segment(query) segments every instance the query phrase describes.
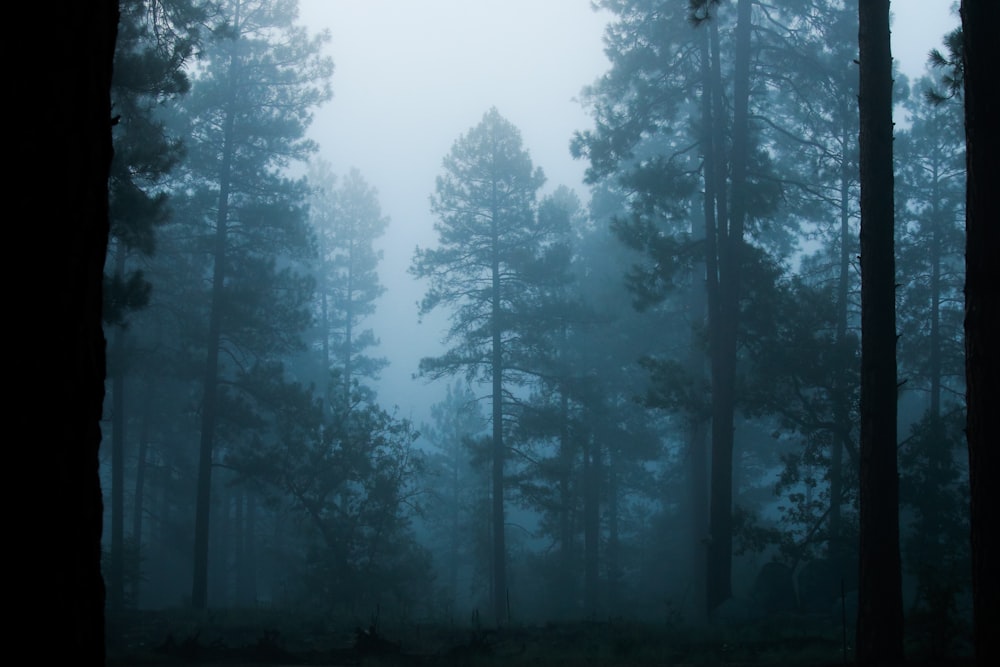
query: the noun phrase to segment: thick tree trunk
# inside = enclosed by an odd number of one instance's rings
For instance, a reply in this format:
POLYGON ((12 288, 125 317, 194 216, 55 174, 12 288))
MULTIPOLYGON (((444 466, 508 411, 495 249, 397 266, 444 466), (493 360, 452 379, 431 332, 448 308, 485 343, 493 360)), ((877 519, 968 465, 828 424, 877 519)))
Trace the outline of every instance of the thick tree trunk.
POLYGON ((897 398, 895 304, 892 89, 888 0, 869 0, 859 4, 860 91, 859 96, 860 121, 862 356, 860 446, 860 563, 856 660, 861 664, 887 664, 903 661, 903 622, 899 541, 896 402, 897 398))
POLYGON ((1000 5, 994 0, 963 0, 961 7, 963 49, 967 182, 966 205, 966 234, 965 336, 967 400, 967 426, 971 495, 971 540, 975 655, 979 665, 994 665, 1000 660, 1000 647, 994 634, 1000 626, 1000 579, 996 571, 1000 555, 1000 510, 994 485, 1000 476, 1000 426, 992 413, 1000 387, 1000 307, 995 290, 1000 281, 1000 200, 994 191, 1000 179, 997 162, 1000 157, 1000 128, 997 123, 1000 106, 997 102, 995 41, 1000 27, 1000 5))
MULTIPOLYGON (((35 85, 31 92, 41 93, 31 104, 40 116, 31 123, 45 139, 38 152, 47 159, 57 157, 66 178, 61 181, 59 196, 48 198, 40 225, 55 250, 47 283, 59 287, 46 293, 52 301, 45 308, 59 318, 50 331, 58 331, 58 345, 43 337, 44 344, 33 349, 50 361, 57 374, 47 376, 56 393, 44 399, 45 410, 58 405, 59 414, 51 428, 52 438, 44 442, 45 459, 53 474, 44 486, 52 492, 52 513, 41 518, 51 551, 34 555, 57 559, 57 566, 41 571, 34 602, 43 601, 46 617, 54 620, 57 637, 45 646, 47 662, 71 664, 102 665, 105 661, 104 613, 105 593, 101 570, 101 539, 103 519, 103 501, 98 467, 106 372, 102 309, 103 272, 109 235, 108 182, 112 154, 110 86, 119 12, 118 0, 64 4, 48 18, 55 26, 54 52, 44 61, 61 63, 59 86, 35 85)), ((41 77, 44 70, 29 67, 30 76, 41 77)), ((40 546, 24 542, 29 554, 40 546)), ((28 167, 24 171, 34 180, 38 174, 28 167)), ((31 232, 36 243, 41 237, 38 232, 31 232)))

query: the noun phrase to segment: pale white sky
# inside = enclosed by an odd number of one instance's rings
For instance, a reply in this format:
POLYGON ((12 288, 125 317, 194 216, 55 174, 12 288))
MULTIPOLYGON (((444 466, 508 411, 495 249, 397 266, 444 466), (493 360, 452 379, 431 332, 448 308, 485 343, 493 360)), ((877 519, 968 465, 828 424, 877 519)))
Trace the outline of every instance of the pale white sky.
MULTIPOLYGON (((594 81, 607 67, 601 39, 607 16, 591 9, 589 0, 300 0, 300 19, 311 31, 330 30, 328 51, 335 61, 334 99, 317 112, 311 134, 321 144, 321 154, 339 175, 355 166, 379 192, 383 212, 392 219, 383 244, 385 255, 379 273, 388 290, 369 324, 383 343, 377 353, 388 357, 392 365, 383 372, 378 391, 384 406, 398 405, 400 415, 421 422, 429 418, 429 406, 443 397, 444 385, 432 386, 411 379, 420 357, 438 353, 444 318, 430 318, 418 324, 416 303, 424 291, 406 272, 416 246, 434 243, 428 200, 442 161, 457 137, 476 124, 492 105, 519 128, 534 161, 548 176, 547 190, 565 184, 587 199, 582 177, 586 165, 569 157, 568 144, 574 131, 589 128, 590 118, 575 99, 582 87, 594 81)), ((941 37, 959 23, 951 9, 954 0, 894 0, 893 53, 903 72, 914 79, 922 73, 928 50, 941 45, 941 37)))

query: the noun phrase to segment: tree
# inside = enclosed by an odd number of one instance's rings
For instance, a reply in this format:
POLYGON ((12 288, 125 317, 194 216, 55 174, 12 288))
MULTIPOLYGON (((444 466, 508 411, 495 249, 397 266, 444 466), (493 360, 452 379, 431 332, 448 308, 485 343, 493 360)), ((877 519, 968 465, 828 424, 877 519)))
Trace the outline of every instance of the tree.
POLYGON ((314 164, 309 179, 314 191, 310 201, 310 217, 318 239, 317 296, 320 302, 318 316, 325 371, 334 367, 339 375, 340 390, 347 398, 341 404, 349 407, 354 384, 359 379, 377 379, 379 371, 387 364, 387 360, 366 356, 365 350, 379 343, 371 329, 360 329, 360 323, 375 311, 375 301, 386 291, 379 281, 377 269, 383 253, 374 248, 375 241, 384 234, 390 220, 381 214, 377 191, 368 184, 357 169, 350 170, 340 186, 336 187, 335 178, 324 162, 314 164))
MULTIPOLYGON (((733 18, 711 1, 691 2, 689 8, 640 1, 603 3, 622 18, 607 31, 612 70, 586 92, 595 105, 596 130, 577 134, 573 152, 591 158, 590 181, 618 173, 623 185, 644 195, 636 197, 639 228, 648 228, 646 248, 660 270, 653 283, 671 286, 675 274, 698 256, 704 256, 711 392, 711 456, 705 604, 709 613, 731 596, 734 416, 737 404, 735 383, 740 311, 742 259, 752 221, 773 209, 774 190, 760 177, 767 169, 767 157, 757 146, 759 130, 750 124, 750 84, 758 75, 752 63, 752 9, 750 0, 740 0, 733 18), (676 215, 668 209, 678 193, 691 189, 701 175, 704 224, 693 234, 689 214, 676 215), (683 232, 661 233, 658 224, 683 222, 683 232), (692 144, 701 153, 701 164, 689 164, 692 144), (690 91, 700 88, 700 109, 692 105, 690 91), (698 117, 697 128, 688 128, 685 118, 698 117), (690 30, 690 21, 701 27, 700 34, 690 30), (724 32, 733 38, 724 42, 720 35, 724 32), (694 137, 680 129, 694 129, 694 137)), ((697 447, 697 428, 691 425, 691 445, 697 447)))
POLYGON ((1000 538, 996 530, 1000 507, 993 484, 1000 474, 1000 433, 992 411, 1000 380, 1000 311, 995 293, 1000 271, 996 257, 1000 247, 1000 209, 994 190, 998 181, 997 157, 1000 153, 1000 130, 994 120, 997 116, 995 38, 1000 30, 1000 5, 986 0, 962 0, 960 12, 962 24, 962 57, 967 176, 966 203, 965 361, 967 413, 966 435, 969 453, 973 587, 974 638, 976 661, 981 665, 995 664, 1000 654, 994 631, 1000 624, 1000 580, 995 567, 1000 549, 1000 538))
POLYGON ((858 15, 856 0, 812 3, 806 8, 795 0, 783 3, 777 20, 770 21, 764 33, 773 64, 768 74, 771 85, 783 91, 774 101, 782 131, 773 133, 775 163, 787 185, 782 193, 792 216, 799 222, 799 244, 805 237, 819 242, 817 249, 804 259, 797 273, 822 293, 831 292, 836 302, 835 337, 812 350, 832 364, 823 370, 803 364, 787 368, 794 374, 801 372, 808 386, 818 380, 822 398, 803 393, 804 400, 777 406, 797 409, 807 402, 819 411, 825 424, 815 423, 816 413, 801 412, 792 419, 811 433, 809 445, 801 453, 827 469, 829 504, 825 507, 827 556, 839 575, 832 583, 839 595, 839 581, 855 579, 854 552, 844 514, 856 489, 857 434, 856 395, 859 378, 858 360, 855 356, 857 320, 857 272, 853 263, 857 257, 858 143, 856 40, 858 15))
POLYGON ((916 82, 904 104, 909 114, 909 127, 899 133, 893 150, 898 156, 896 214, 898 267, 902 279, 898 295, 899 348, 898 362, 907 398, 926 395, 923 414, 900 444, 900 500, 904 510, 909 510, 909 521, 901 525, 904 569, 916 578, 917 593, 911 613, 907 617, 907 635, 924 638, 926 647, 941 656, 959 635, 956 625, 958 596, 968 589, 966 466, 958 454, 966 455, 960 426, 964 418, 964 371, 961 294, 963 279, 965 160, 959 98, 940 96, 937 91, 948 86, 947 75, 933 70, 916 82))
POLYGON ((239 370, 219 359, 225 350, 245 367, 265 355, 300 345, 298 334, 307 322, 305 283, 289 268, 278 269, 277 259, 304 252, 309 240, 303 203, 306 184, 285 178, 282 171, 293 161, 305 161, 316 147, 305 135, 314 108, 329 98, 332 63, 319 52, 328 35, 308 36, 304 27, 296 26, 297 0, 227 0, 219 5, 224 25, 215 31, 215 39, 205 47, 204 60, 186 106, 194 203, 200 204, 201 221, 210 229, 208 251, 211 262, 199 452, 192 605, 199 610, 207 605, 210 500, 214 445, 222 401, 220 382, 224 373, 239 370))
MULTIPOLYGON (((427 520, 438 544, 435 556, 443 575, 445 612, 450 619, 462 608, 459 581, 466 581, 462 575, 468 572, 469 588, 478 587, 479 579, 471 561, 480 547, 480 541, 469 537, 479 535, 484 516, 479 510, 485 506, 479 501, 488 485, 484 477, 485 467, 473 463, 487 422, 482 413, 478 398, 467 383, 457 380, 446 388, 445 398, 431 407, 432 424, 422 425, 421 434, 432 447, 428 457, 428 479, 427 520)), ((480 578, 485 582, 489 575, 480 578)))
MULTIPOLYGON (((242 481, 256 485, 272 504, 287 502, 294 515, 301 517, 299 534, 302 545, 298 563, 286 562, 283 567, 299 569, 301 576, 290 592, 300 602, 316 609, 357 612, 359 608, 374 608, 387 596, 405 604, 419 598, 427 581, 428 560, 411 533, 409 524, 418 491, 415 481, 422 468, 422 455, 414 447, 418 435, 409 422, 398 419, 370 402, 349 409, 336 404, 330 410, 310 387, 284 380, 281 368, 258 368, 255 377, 263 389, 255 397, 268 407, 256 411, 267 416, 254 431, 253 441, 232 451, 226 464, 239 471, 242 481)), ((342 392, 335 392, 332 399, 345 400, 342 392)))
POLYGON ((856 659, 861 664, 883 664, 903 661, 903 624, 901 567, 899 545, 899 497, 897 463, 897 412, 894 219, 893 174, 892 70, 888 0, 859 2, 859 84, 861 216, 861 319, 860 550, 856 659))
POLYGON ((127 349, 126 330, 131 312, 146 307, 152 287, 139 263, 155 251, 156 228, 169 220, 170 212, 164 182, 183 154, 181 140, 170 135, 157 112, 163 104, 187 92, 190 84, 184 68, 192 56, 198 37, 197 27, 205 11, 188 0, 160 2, 128 0, 123 3, 115 56, 112 101, 117 120, 114 130, 114 157, 109 185, 110 213, 110 241, 104 289, 104 317, 107 327, 112 327, 108 371, 111 381, 111 506, 109 606, 119 610, 124 599, 124 481, 126 430, 126 377, 131 355, 127 349))
MULTIPOLYGON (((102 327, 103 276, 108 240, 108 181, 112 156, 112 113, 110 93, 119 8, 117 0, 94 3, 68 3, 52 15, 49 30, 64 80, 56 87, 43 80, 53 61, 45 58, 27 67, 14 84, 30 92, 37 105, 39 126, 44 127, 35 161, 25 170, 16 170, 13 186, 20 192, 38 192, 35 175, 56 156, 68 177, 39 214, 46 224, 24 226, 31 230, 16 241, 37 243, 43 233, 50 241, 51 272, 44 286, 50 306, 41 313, 41 325, 64 333, 66 339, 54 346, 42 336, 28 342, 31 372, 39 372, 38 361, 42 359, 44 375, 53 380, 45 386, 46 400, 29 391, 27 400, 14 399, 18 432, 29 432, 43 422, 48 425, 44 438, 52 461, 51 491, 29 515, 33 530, 28 559, 45 565, 29 564, 29 571, 42 590, 32 591, 32 601, 45 600, 45 607, 59 619, 61 640, 49 643, 46 659, 100 665, 105 662, 104 585, 100 569, 103 502, 98 468, 105 376, 105 339, 102 327), (51 560, 38 558, 42 553, 58 559, 59 567, 51 568, 51 560), (52 419, 51 405, 60 405, 59 419, 52 419)), ((28 362, 19 367, 29 373, 28 362)))
POLYGON ((517 128, 493 108, 485 113, 480 123, 459 138, 443 161, 444 173, 438 177, 430 208, 437 217, 438 248, 416 249, 410 273, 429 282, 428 291, 418 307, 422 315, 440 307, 452 307, 446 341, 452 345, 442 356, 420 360, 420 374, 433 379, 463 372, 469 377, 491 383, 492 422, 492 596, 495 623, 505 618, 506 564, 504 501, 505 419, 509 413, 511 389, 526 373, 510 362, 523 341, 524 326, 537 326, 538 297, 547 285, 562 280, 559 264, 558 230, 550 229, 535 213, 537 192, 544 182, 542 170, 534 167, 517 128))

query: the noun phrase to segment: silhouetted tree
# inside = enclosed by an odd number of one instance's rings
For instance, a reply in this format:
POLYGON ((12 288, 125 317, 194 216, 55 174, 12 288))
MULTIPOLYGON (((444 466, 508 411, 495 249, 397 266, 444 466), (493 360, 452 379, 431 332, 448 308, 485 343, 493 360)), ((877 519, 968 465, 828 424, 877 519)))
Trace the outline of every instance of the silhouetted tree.
POLYGON ((67 3, 47 17, 47 30, 62 77, 58 86, 47 79, 53 59, 40 58, 29 63, 12 83, 31 94, 40 131, 31 164, 13 171, 13 187, 19 192, 37 192, 37 174, 56 158, 65 175, 57 193, 35 212, 43 224, 22 225, 31 231, 16 240, 36 244, 45 236, 51 263, 45 284, 48 307, 40 311, 40 325, 62 332, 56 346, 48 336, 32 337, 25 347, 34 359, 17 367, 30 374, 39 373, 38 359, 48 379, 44 401, 32 391, 13 401, 17 432, 29 432, 46 421, 44 439, 51 462, 48 493, 29 514, 33 539, 26 557, 40 565, 28 565, 32 580, 30 605, 42 600, 59 624, 58 639, 45 645, 46 659, 66 663, 105 664, 105 591, 100 567, 103 502, 98 468, 105 376, 105 340, 102 327, 103 277, 109 233, 108 184, 112 154, 112 113, 110 92, 119 9, 117 0, 93 3, 67 3), (41 554, 58 558, 59 566, 52 569, 41 554), (59 404, 58 419, 53 419, 52 405, 59 404))
POLYGON ((967 167, 966 220, 965 346, 966 355, 967 417, 966 434, 969 451, 973 580, 973 603, 976 659, 979 665, 995 664, 1000 657, 1000 647, 994 634, 1000 625, 1000 581, 996 566, 1000 552, 1000 535, 996 529, 1000 512, 1000 496, 993 485, 1000 476, 1000 427, 993 413, 995 397, 1000 393, 1000 308, 995 290, 1000 281, 1000 223, 1000 205, 995 190, 1000 178, 997 160, 1000 155, 1000 128, 997 123, 996 52, 996 35, 1000 33, 1000 4, 986 0, 961 0, 963 86, 967 167))
POLYGON ((859 52, 860 74, 859 99, 860 123, 861 245, 861 322, 860 547, 860 561, 856 658, 860 665, 896 663, 903 660, 903 622, 901 568, 899 545, 899 501, 897 461, 897 415, 894 218, 893 173, 892 71, 888 0, 870 0, 859 3, 859 52))

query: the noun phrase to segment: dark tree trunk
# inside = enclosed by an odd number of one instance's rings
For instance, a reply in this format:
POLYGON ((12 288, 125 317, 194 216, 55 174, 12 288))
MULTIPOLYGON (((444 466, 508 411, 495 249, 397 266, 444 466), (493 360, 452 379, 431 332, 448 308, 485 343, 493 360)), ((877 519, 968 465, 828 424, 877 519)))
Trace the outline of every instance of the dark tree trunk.
MULTIPOLYGON (((125 332, 123 327, 116 327, 113 332, 111 357, 112 381, 112 428, 111 467, 112 471, 111 490, 111 503, 110 562, 108 588, 108 605, 111 610, 118 611, 123 607, 124 589, 124 455, 126 433, 125 402, 125 332)), ((115 258, 117 278, 124 276, 125 254, 124 244, 119 244, 115 258)))
MULTIPOLYGON (((40 118, 31 117, 28 126, 36 129, 44 145, 36 149, 46 162, 56 159, 66 177, 60 181, 58 196, 47 198, 34 241, 44 232, 45 242, 55 249, 55 257, 48 257, 48 285, 46 310, 55 315, 50 331, 59 331, 57 345, 46 339, 36 347, 38 358, 50 359, 55 373, 48 376, 45 406, 58 406, 58 419, 52 419, 52 439, 44 442, 44 458, 53 473, 44 486, 52 493, 52 513, 43 517, 51 551, 35 555, 45 558, 46 570, 35 583, 43 589, 34 591, 37 601, 43 601, 45 618, 52 619, 56 639, 45 645, 45 660, 53 663, 101 665, 105 662, 104 612, 105 592, 101 571, 101 545, 103 502, 98 467, 106 372, 102 309, 103 274, 109 235, 108 182, 112 154, 110 86, 119 12, 118 0, 63 4, 46 19, 56 26, 50 43, 54 50, 40 62, 60 64, 59 86, 33 83, 32 107, 40 118), (57 566, 48 566, 55 557, 57 566)), ((47 70, 29 66, 31 77, 44 77, 47 70)), ((21 170, 35 181, 39 173, 23 166, 21 170)), ((28 551, 45 547, 25 544, 28 551)))
POLYGON ((1000 153, 996 75, 996 40, 1000 26, 1000 5, 994 0, 963 0, 961 7, 963 50, 967 180, 966 215, 965 349, 966 353, 967 423, 971 495, 971 539, 975 654, 978 665, 993 665, 1000 659, 1000 647, 994 634, 1000 626, 1000 580, 997 573, 997 563, 1000 556, 1000 511, 993 485, 1000 476, 1000 427, 992 413, 1000 387, 1000 307, 995 290, 1000 281, 1000 202, 995 191, 1000 178, 997 163, 1000 153))
MULTIPOLYGON (((152 396, 152 387, 146 382, 146 390, 143 399, 140 432, 137 441, 137 455, 132 508, 132 525, 131 532, 134 548, 134 557, 139 563, 143 560, 145 548, 143 541, 143 523, 145 500, 145 493, 149 436, 149 427, 152 396)), ((139 577, 132 578, 130 591, 132 603, 139 607, 141 590, 139 577)))
POLYGON ((570 438, 569 417, 569 401, 564 382, 560 398, 559 475, 559 536, 560 541, 558 587, 559 610, 564 617, 569 615, 575 603, 576 596, 575 592, 572 551, 573 547, 573 524, 571 512, 573 502, 570 483, 574 459, 570 438))
MULTIPOLYGON (((695 265, 693 272, 690 308, 691 316, 691 337, 688 363, 691 376, 699 381, 706 380, 707 359, 701 341, 701 330, 709 321, 709 285, 715 283, 707 278, 716 272, 715 251, 716 210, 715 191, 715 152, 713 127, 712 76, 709 35, 703 29, 700 41, 702 87, 701 91, 703 182, 703 220, 701 229, 692 229, 693 238, 702 238, 706 246, 706 261, 695 265)), ((709 532, 708 507, 709 503, 708 416, 700 407, 695 407, 689 417, 687 438, 688 442, 688 456, 687 495, 689 506, 690 563, 689 574, 692 587, 691 617, 699 622, 707 619, 707 572, 706 537, 709 532)))
MULTIPOLYGON (((715 331, 712 353, 712 429, 710 521, 710 534, 707 557, 707 608, 709 613, 732 595, 732 562, 733 528, 732 519, 736 349, 739 324, 740 265, 747 197, 746 186, 749 149, 748 116, 751 40, 751 0, 740 0, 737 8, 738 14, 735 38, 734 66, 731 198, 729 226, 723 234, 723 208, 720 203, 725 189, 720 187, 716 198, 720 200, 718 223, 718 307, 712 314, 716 321, 711 325, 715 331)), ((720 94, 714 108, 717 120, 723 107, 720 94)), ((716 85, 721 89, 721 75, 716 71, 716 85)), ((716 133, 715 141, 722 144, 722 133, 716 133)), ((724 160, 718 160, 716 166, 717 174, 724 160)), ((715 42, 716 58, 719 46, 715 42)))
POLYGON ((583 511, 584 533, 584 601, 586 614, 592 618, 598 611, 599 563, 599 533, 600 529, 599 506, 599 478, 600 462, 599 447, 595 438, 591 436, 585 442, 583 455, 584 463, 584 504, 583 511))
MULTIPOLYGON (((215 431, 218 414, 219 368, 219 355, 222 336, 222 310, 226 277, 226 257, 228 241, 229 210, 234 146, 235 113, 228 109, 226 113, 219 183, 219 190, 213 253, 213 277, 207 339, 201 412, 201 427, 199 447, 191 604, 194 609, 206 609, 208 601, 209 529, 211 512, 212 470, 215 431)), ((234 58, 230 63, 230 79, 235 80, 235 68, 237 64, 234 58)), ((235 23, 239 24, 238 12, 235 23)))
POLYGON ((622 579, 621 562, 621 547, 619 517, 619 487, 618 472, 620 465, 620 461, 617 455, 618 449, 612 445, 608 446, 607 483, 607 510, 608 534, 605 559, 607 576, 606 591, 604 602, 609 613, 617 613, 622 579))
MULTIPOLYGON (((850 406, 850 383, 847 373, 841 372, 835 377, 833 391, 834 431, 831 444, 830 467, 830 505, 828 521, 828 558, 834 563, 841 580, 843 579, 843 560, 845 548, 843 534, 841 510, 844 486, 843 452, 851 431, 850 406)), ((839 251, 835 333, 837 350, 844 350, 847 344, 848 316, 848 304, 850 289, 850 258, 853 245, 850 232, 850 194, 851 172, 848 151, 851 141, 848 119, 847 101, 843 99, 840 109, 840 117, 845 120, 841 137, 842 149, 840 167, 839 208, 839 251)))
POLYGON ((870 0, 859 3, 860 125, 862 361, 860 444, 860 557, 856 660, 863 665, 897 663, 903 661, 903 622, 899 541, 896 402, 897 398, 895 305, 892 86, 888 0, 870 0))

